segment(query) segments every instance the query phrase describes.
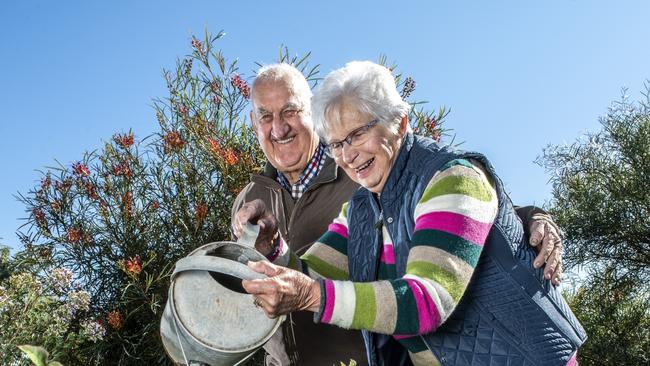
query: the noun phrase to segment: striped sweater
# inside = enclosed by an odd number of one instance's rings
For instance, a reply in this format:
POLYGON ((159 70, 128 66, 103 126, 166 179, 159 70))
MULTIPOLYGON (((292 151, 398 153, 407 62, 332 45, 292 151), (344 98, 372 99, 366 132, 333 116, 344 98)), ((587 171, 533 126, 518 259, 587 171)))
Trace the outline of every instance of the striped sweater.
MULTIPOLYGON (((360 283, 349 281, 347 251, 347 203, 325 234, 300 258, 307 264, 309 273, 313 278, 322 278, 324 282, 324 305, 317 317, 324 323, 334 324, 346 328, 368 330, 374 332, 392 335, 409 350, 413 363, 417 365, 429 365, 438 363, 418 335, 432 332, 443 323, 454 309, 466 288, 476 265, 487 236, 495 219, 498 207, 495 189, 482 168, 465 160, 458 159, 447 164, 432 177, 417 205, 414 214, 415 226, 409 250, 405 275, 397 279, 393 245, 401 245, 392 241, 386 228, 382 230, 384 247, 381 255, 378 280, 374 282, 360 283)), ((284 245, 275 262, 296 267, 297 259, 291 256, 284 245)))

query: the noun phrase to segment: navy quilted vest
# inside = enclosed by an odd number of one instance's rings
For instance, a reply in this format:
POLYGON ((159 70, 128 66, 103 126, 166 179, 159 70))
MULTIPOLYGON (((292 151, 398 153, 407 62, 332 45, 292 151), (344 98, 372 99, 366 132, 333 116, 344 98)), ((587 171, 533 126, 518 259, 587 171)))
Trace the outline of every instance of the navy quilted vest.
MULTIPOLYGON (((488 160, 480 154, 455 152, 439 146, 432 140, 408 134, 391 171, 380 198, 380 204, 383 209, 383 221, 393 239, 398 277, 404 275, 410 242, 415 224, 413 218, 416 205, 432 175, 446 163, 456 158, 470 158, 480 161, 495 181, 499 204, 498 213, 469 286, 456 309, 444 324, 433 333, 422 336, 425 343, 443 365, 565 365, 571 356, 586 339, 586 334, 557 289, 544 279, 542 269, 534 269, 532 265, 536 253, 527 243, 521 223, 503 186, 488 160)), ((376 228, 382 211, 370 192, 362 188, 351 197, 348 214, 349 226, 348 252, 350 276, 353 281, 363 282, 376 281, 381 248, 380 233, 376 228)), ((381 363, 383 353, 389 354, 392 350, 376 349, 374 333, 363 331, 369 364, 374 365, 381 363)))

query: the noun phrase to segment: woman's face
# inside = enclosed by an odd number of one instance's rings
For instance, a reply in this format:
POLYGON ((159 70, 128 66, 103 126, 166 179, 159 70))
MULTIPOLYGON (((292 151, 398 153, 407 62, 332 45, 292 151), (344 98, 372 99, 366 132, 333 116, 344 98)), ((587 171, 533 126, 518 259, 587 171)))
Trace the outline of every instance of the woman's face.
MULTIPOLYGON (((362 142, 355 147, 345 142, 339 154, 334 154, 336 163, 343 168, 347 175, 353 180, 374 193, 380 193, 389 175, 391 168, 400 148, 406 129, 406 116, 400 123, 399 128, 397 132, 392 131, 384 125, 380 123, 371 127, 361 136, 354 137, 362 142)), ((339 104, 331 108, 327 116, 331 126, 327 139, 328 143, 344 140, 350 135, 373 120, 373 117, 359 111, 355 106, 355 101, 344 97, 339 104)))

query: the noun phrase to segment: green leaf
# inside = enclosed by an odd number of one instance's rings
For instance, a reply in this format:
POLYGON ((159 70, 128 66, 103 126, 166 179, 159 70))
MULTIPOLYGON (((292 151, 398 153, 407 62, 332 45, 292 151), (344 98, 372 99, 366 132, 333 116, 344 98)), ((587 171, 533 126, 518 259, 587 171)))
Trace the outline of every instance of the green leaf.
POLYGON ((47 362, 49 355, 45 349, 41 347, 29 345, 21 345, 17 347, 29 357, 32 362, 37 366, 47 366, 47 362))
POLYGON ((57 361, 53 361, 47 364, 49 365, 46 366, 62 366, 64 365, 57 361))

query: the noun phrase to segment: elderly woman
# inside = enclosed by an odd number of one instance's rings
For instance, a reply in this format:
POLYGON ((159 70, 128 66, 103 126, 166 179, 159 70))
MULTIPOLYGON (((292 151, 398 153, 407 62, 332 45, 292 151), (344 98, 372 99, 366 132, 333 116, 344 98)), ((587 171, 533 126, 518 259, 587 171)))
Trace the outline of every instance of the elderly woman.
POLYGON ((469 365, 474 364, 561 365, 575 363, 575 352, 586 337, 583 330, 556 289, 532 265, 536 253, 524 242, 523 228, 499 179, 488 161, 481 154, 456 152, 440 147, 432 140, 413 135, 410 131, 408 117, 409 105, 399 97, 392 74, 384 67, 370 62, 352 62, 328 75, 313 100, 313 116, 317 132, 327 143, 328 151, 351 178, 362 186, 345 205, 326 233, 299 259, 288 250, 280 237, 269 238, 276 231, 269 214, 259 202, 245 207, 249 221, 260 223, 263 240, 256 247, 273 262, 248 263, 250 267, 270 277, 264 280, 244 281, 243 286, 270 317, 301 309, 315 312, 315 321, 363 331, 369 364, 374 365, 469 365))

